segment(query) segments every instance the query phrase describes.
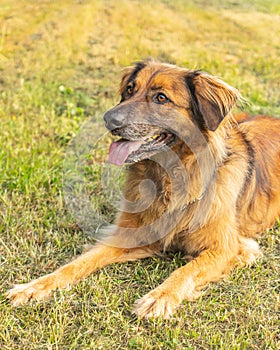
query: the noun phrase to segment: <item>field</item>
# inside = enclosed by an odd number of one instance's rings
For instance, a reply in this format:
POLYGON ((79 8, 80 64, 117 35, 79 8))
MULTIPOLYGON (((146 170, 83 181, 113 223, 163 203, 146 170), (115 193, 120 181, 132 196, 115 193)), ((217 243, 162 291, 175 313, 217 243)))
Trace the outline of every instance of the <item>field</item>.
MULTIPOLYGON (((181 255, 170 255, 164 260, 156 258, 104 268, 67 291, 57 291, 50 300, 13 309, 5 297, 5 291, 15 283, 25 282, 49 272, 81 253, 83 245, 93 241, 93 237, 79 227, 67 208, 63 192, 62 175, 69 143, 89 119, 93 117, 97 133, 105 131, 102 119, 104 112, 120 100, 117 92, 122 69, 133 62, 149 57, 191 68, 200 68, 220 77, 239 89, 248 102, 245 107, 246 111, 253 114, 263 113, 280 117, 280 4, 278 0, 219 1, 215 0, 157 0, 151 1, 125 0, 45 1, 25 0, 0 0, 0 289, 0 350, 37 349, 199 349, 260 349, 280 349, 279 293, 280 289, 280 221, 259 240, 264 256, 254 266, 236 269, 227 279, 207 287, 203 296, 194 303, 185 302, 170 320, 138 320, 130 314, 133 302, 161 282, 175 269, 185 263, 181 255)), ((106 158, 107 143, 96 156, 99 162, 91 166, 91 192, 108 220, 112 222, 113 212, 99 185, 100 166, 106 158)))

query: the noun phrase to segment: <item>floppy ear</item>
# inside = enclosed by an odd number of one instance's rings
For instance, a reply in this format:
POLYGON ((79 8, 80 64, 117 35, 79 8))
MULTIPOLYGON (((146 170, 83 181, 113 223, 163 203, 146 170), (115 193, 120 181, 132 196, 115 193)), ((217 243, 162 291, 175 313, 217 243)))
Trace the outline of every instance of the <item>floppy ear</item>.
POLYGON ((218 78, 200 71, 194 71, 189 73, 186 79, 187 84, 191 95, 194 117, 200 120, 202 119, 207 128, 212 131, 215 131, 224 118, 231 110, 237 101, 242 99, 241 95, 239 91, 218 78))

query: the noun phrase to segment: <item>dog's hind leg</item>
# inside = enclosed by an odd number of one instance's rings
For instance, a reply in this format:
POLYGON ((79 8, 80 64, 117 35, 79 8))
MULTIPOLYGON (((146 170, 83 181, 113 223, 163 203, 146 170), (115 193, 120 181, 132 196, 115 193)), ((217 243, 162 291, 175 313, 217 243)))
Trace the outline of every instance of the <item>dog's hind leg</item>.
POLYGON ((48 298, 55 289, 64 289, 77 282, 84 277, 88 276, 99 268, 112 263, 130 261, 151 256, 156 254, 156 250, 154 246, 147 246, 136 248, 127 249, 109 246, 98 243, 89 250, 71 262, 61 267, 52 273, 41 277, 30 282, 29 283, 16 285, 7 292, 7 297, 11 299, 11 303, 15 306, 22 305, 33 299, 36 300, 42 300, 48 298))
POLYGON ((254 239, 250 238, 243 237, 239 239, 239 244, 240 248, 239 249, 239 253, 236 258, 238 264, 242 266, 250 265, 254 263, 258 258, 262 257, 262 253, 261 252, 258 244, 254 239))

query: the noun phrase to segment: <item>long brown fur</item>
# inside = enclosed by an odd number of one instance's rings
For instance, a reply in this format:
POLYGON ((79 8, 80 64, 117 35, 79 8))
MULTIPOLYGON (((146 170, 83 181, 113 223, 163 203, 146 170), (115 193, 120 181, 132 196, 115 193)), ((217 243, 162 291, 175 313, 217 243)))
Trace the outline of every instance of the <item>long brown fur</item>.
MULTIPOLYGON (((171 189, 169 176, 156 161, 147 159, 128 166, 126 183, 124 189, 124 197, 132 202, 139 198, 139 184, 145 179, 151 179, 156 185, 156 197, 150 206, 141 212, 129 213, 125 206, 118 216, 115 229, 100 242, 73 261, 50 274, 22 285, 17 285, 7 293, 14 305, 21 305, 32 299, 40 300, 46 298, 57 288, 63 289, 100 268, 111 263, 129 261, 161 254, 169 250, 179 250, 192 257, 190 262, 173 272, 167 280, 136 302, 132 311, 140 317, 169 317, 183 300, 192 300, 198 297, 202 288, 212 281, 216 281, 232 270, 238 264, 251 264, 261 254, 257 243, 254 239, 267 228, 271 227, 280 215, 280 119, 264 116, 250 117, 242 113, 233 118, 231 111, 237 101, 241 99, 239 92, 219 79, 201 71, 192 71, 174 66, 150 61, 139 63, 127 69, 122 80, 120 90, 122 102, 107 114, 108 121, 120 111, 125 112, 132 104, 145 101, 138 109, 136 122, 144 122, 148 112, 148 107, 154 103, 149 98, 154 88, 161 88, 170 99, 169 108, 185 116, 182 120, 173 119, 181 129, 188 128, 191 122, 196 126, 206 140, 207 147, 211 152, 212 158, 201 150, 199 164, 196 156, 184 142, 178 141, 172 149, 178 156, 185 171, 189 176, 188 191, 178 176, 171 189), (176 214, 184 209, 184 214, 165 236, 150 240, 149 232, 144 233, 143 240, 151 243, 135 246, 120 245, 126 238, 122 228, 134 229, 152 224, 168 210, 171 219, 176 219, 176 214), (206 188, 202 186, 201 171, 210 176, 206 188)), ((162 223, 154 226, 160 232, 163 228, 162 223)), ((162 112, 162 122, 167 118, 162 112)))

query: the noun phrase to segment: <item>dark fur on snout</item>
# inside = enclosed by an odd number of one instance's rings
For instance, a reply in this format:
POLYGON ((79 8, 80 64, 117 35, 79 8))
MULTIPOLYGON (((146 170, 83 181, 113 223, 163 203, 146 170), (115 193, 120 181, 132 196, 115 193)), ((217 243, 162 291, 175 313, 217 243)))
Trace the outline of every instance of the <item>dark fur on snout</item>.
POLYGON ((131 141, 140 139, 144 139, 145 137, 152 136, 158 134, 162 132, 166 132, 166 130, 159 127, 160 126, 155 126, 148 124, 134 122, 134 123, 129 124, 129 122, 125 127, 117 128, 111 131, 111 132, 114 136, 118 136, 131 141))

